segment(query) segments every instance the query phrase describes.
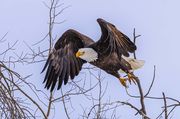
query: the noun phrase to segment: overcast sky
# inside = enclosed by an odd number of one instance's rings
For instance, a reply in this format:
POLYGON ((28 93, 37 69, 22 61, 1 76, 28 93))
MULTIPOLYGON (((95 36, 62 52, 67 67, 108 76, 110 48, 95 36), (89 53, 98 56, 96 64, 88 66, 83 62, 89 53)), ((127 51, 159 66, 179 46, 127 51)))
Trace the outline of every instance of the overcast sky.
MULTIPOLYGON (((146 90, 151 81, 153 72, 153 67, 155 64, 157 69, 156 76, 156 80, 152 90, 151 95, 156 96, 161 96, 164 91, 166 96, 173 97, 180 100, 179 88, 180 80, 179 76, 180 72, 180 53, 179 55, 180 47, 179 48, 180 40, 180 1, 178 0, 115 0, 60 0, 61 3, 64 3, 63 7, 71 6, 63 12, 61 16, 58 17, 58 21, 66 20, 63 24, 56 26, 53 33, 60 37, 63 32, 71 28, 87 35, 95 40, 98 40, 100 36, 100 28, 96 21, 97 18, 102 18, 114 24, 119 29, 131 38, 133 33, 133 28, 136 28, 137 33, 142 35, 137 42, 137 48, 138 46, 137 54, 138 58, 146 61, 145 65, 143 68, 136 72, 136 74, 141 80, 143 88, 146 90)), ((9 41, 19 41, 18 46, 20 51, 24 51, 23 41, 32 44, 38 41, 44 37, 48 30, 48 9, 44 5, 42 0, 0 0, 0 38, 8 31, 8 34, 6 38, 9 41)), ((123 100, 123 97, 127 97, 124 89, 115 78, 108 75, 106 75, 104 86, 108 81, 108 89, 112 90, 107 91, 107 95, 115 99, 123 100)), ((147 111, 149 115, 155 118, 154 115, 158 114, 161 110, 162 103, 156 103, 152 101, 147 101, 147 111)), ((122 107, 122 114, 118 114, 122 119, 126 118, 130 119, 134 119, 135 112, 122 107), (129 113, 132 115, 129 118, 129 113)), ((44 75, 38 75, 37 86, 43 87, 42 82, 44 75)), ((41 71, 43 63, 37 67, 35 73, 37 74, 41 71)), ((179 110, 177 109, 174 114, 174 118, 180 117, 179 110)), ((133 85, 129 87, 134 94, 137 90, 133 85)), ((27 73, 31 70, 23 71, 27 73)), ((76 100, 79 105, 78 99, 76 100)), ((4 44, 4 47, 8 44, 4 44)))

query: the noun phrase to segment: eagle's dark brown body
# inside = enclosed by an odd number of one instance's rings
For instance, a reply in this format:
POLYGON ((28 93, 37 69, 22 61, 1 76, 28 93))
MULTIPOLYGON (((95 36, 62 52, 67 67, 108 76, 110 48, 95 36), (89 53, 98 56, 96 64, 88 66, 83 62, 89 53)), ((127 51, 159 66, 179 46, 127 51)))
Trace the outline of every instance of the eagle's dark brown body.
POLYGON ((92 62, 89 63, 91 64, 98 67, 103 70, 112 75, 118 78, 120 77, 118 71, 121 69, 127 73, 129 73, 129 70, 131 70, 131 67, 129 63, 123 59, 118 57, 119 56, 115 53, 111 53, 109 56, 105 57, 102 57, 104 56, 98 58, 96 61, 92 62))

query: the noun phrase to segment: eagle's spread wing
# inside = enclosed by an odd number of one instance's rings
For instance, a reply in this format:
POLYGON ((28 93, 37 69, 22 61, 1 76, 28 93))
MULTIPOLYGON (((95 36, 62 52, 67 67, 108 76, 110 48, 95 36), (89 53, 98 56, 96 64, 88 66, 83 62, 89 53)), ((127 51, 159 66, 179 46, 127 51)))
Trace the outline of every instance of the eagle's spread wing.
POLYGON ((83 63, 85 63, 85 61, 75 57, 75 53, 77 52, 79 48, 82 48, 89 45, 93 43, 93 42, 91 39, 84 35, 74 30, 68 30, 62 35, 56 43, 52 52, 50 53, 42 72, 48 67, 44 80, 44 82, 46 82, 45 88, 49 89, 51 86, 51 90, 52 92, 54 88, 57 82, 58 82, 58 89, 60 89, 63 82, 65 83, 63 84, 67 84, 69 77, 73 80, 75 76, 77 76, 82 67, 83 63))
POLYGON ((98 48, 100 53, 101 51, 102 55, 106 55, 106 56, 111 53, 113 52, 117 52, 119 58, 123 53, 123 55, 128 57, 129 56, 129 52, 131 53, 135 51, 136 49, 136 47, 134 43, 124 34, 117 29, 116 28, 114 25, 102 19, 97 19, 98 22, 101 28, 102 32, 101 38, 100 39, 96 44, 97 50, 98 48))

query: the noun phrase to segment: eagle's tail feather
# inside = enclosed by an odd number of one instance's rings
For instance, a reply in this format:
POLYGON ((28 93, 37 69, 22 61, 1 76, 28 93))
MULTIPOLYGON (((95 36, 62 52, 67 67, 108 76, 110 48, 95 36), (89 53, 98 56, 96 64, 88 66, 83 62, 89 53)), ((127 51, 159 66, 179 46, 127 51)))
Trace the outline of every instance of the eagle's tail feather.
MULTIPOLYGON (((132 72, 135 70, 139 69, 144 65, 145 61, 143 60, 138 60, 133 58, 122 56, 123 59, 127 61, 130 65, 132 69, 129 71, 132 72)), ((122 73, 125 71, 120 70, 121 73, 122 71, 122 73)))
POLYGON ((124 56, 123 58, 130 64, 133 71, 138 69, 142 67, 144 65, 145 61, 143 60, 138 60, 133 58, 127 57, 124 56))
POLYGON ((130 64, 132 68, 132 70, 136 70, 140 68, 144 65, 145 61, 144 60, 140 60, 134 59, 134 61, 130 62, 130 64))

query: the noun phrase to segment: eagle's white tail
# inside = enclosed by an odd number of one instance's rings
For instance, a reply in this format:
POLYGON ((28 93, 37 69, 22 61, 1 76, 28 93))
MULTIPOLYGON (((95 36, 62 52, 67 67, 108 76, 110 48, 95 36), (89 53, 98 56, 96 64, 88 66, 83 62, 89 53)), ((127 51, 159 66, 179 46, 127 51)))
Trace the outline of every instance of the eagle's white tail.
MULTIPOLYGON (((140 68, 144 65, 145 61, 143 60, 138 60, 133 58, 122 56, 122 58, 128 62, 131 66, 132 70, 132 73, 135 69, 136 70, 140 68)), ((121 70, 121 72, 122 72, 122 71, 121 70)))
POLYGON ((132 70, 136 70, 140 68, 144 65, 145 61, 143 60, 138 60, 133 58, 122 56, 122 58, 124 58, 131 66, 132 70))

